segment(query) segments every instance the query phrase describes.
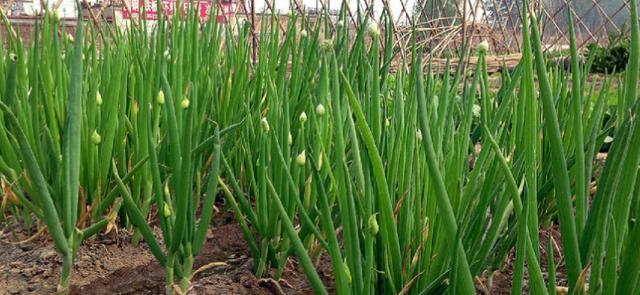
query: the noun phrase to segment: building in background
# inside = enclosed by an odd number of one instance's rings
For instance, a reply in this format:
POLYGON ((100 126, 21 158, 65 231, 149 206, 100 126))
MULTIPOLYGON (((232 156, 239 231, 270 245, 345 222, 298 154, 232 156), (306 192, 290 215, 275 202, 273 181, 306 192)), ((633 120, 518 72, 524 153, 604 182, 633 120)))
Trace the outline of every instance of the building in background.
MULTIPOLYGON (((36 15, 43 10, 42 3, 45 3, 51 11, 55 10, 60 17, 67 18, 75 18, 77 15, 75 0, 54 0, 50 1, 30 0, 4 0, 0 1, 2 8, 10 18, 15 17, 27 17, 36 15)), ((87 3, 92 6, 100 3, 102 0, 87 0, 87 3)))
MULTIPOLYGON (((336 12, 339 11, 343 2, 347 2, 350 10, 355 13, 359 8, 363 10, 368 6, 373 8, 375 15, 379 15, 383 10, 383 5, 384 1, 388 3, 392 16, 396 22, 407 22, 406 15, 402 9, 406 10, 409 14, 413 13, 415 5, 419 0, 323 0, 297 0, 303 11, 310 12, 318 11, 326 8, 330 11, 336 12)), ((249 8, 251 4, 255 4, 255 11, 259 13, 273 11, 284 14, 288 13, 293 9, 298 9, 288 0, 245 0, 245 5, 249 8)))
MULTIPOLYGON (((156 20, 158 12, 156 0, 87 0, 88 7, 85 7, 85 1, 81 1, 82 8, 86 19, 87 15, 86 11, 89 6, 94 13, 107 18, 107 21, 124 19, 125 20, 142 17, 148 20, 156 20)), ((46 3, 50 11, 56 11, 59 17, 72 19, 77 17, 76 0, 1 0, 0 5, 7 14, 10 19, 24 19, 38 15, 43 10, 42 3, 46 3)), ((202 18, 208 17, 210 10, 217 13, 217 17, 219 21, 224 21, 230 19, 234 13, 239 10, 238 0, 194 0, 199 14, 202 18)), ((176 11, 187 11, 192 2, 188 0, 181 1, 181 7, 177 8, 177 0, 161 0, 162 11, 167 15, 172 15, 176 11)))

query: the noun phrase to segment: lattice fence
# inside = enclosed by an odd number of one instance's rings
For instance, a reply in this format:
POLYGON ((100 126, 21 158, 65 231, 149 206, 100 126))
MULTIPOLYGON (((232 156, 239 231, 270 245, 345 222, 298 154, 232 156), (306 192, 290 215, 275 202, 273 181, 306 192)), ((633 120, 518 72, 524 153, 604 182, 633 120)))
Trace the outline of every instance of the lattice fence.
MULTIPOLYGON (((463 40, 469 40, 473 43, 488 40, 496 52, 510 53, 520 51, 520 36, 522 1, 518 0, 290 0, 235 0, 237 15, 243 15, 250 21, 259 22, 260 16, 266 14, 278 14, 284 17, 292 12, 308 17, 314 17, 321 13, 328 13, 337 16, 341 8, 345 8, 346 14, 352 25, 356 23, 358 13, 369 11, 372 19, 379 19, 385 10, 392 16, 397 45, 403 47, 407 45, 412 30, 411 24, 415 22, 419 36, 420 45, 425 47, 435 55, 441 55, 452 49, 460 48, 463 40)), ((606 44, 610 36, 626 34, 629 21, 629 0, 529 0, 531 10, 535 12, 540 20, 543 42, 547 50, 559 50, 568 48, 568 33, 567 16, 569 12, 573 13, 575 29, 579 47, 583 48, 591 42, 606 44)), ((333 17, 334 22, 339 18, 333 17)))

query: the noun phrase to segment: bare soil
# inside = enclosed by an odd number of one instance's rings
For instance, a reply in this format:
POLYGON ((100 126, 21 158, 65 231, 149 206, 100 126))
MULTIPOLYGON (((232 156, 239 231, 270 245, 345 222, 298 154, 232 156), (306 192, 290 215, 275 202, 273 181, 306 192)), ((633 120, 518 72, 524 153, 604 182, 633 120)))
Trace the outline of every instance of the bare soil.
MULTIPOLYGON (((567 285, 567 281, 564 262, 562 258, 562 247, 560 239, 560 234, 555 224, 551 229, 540 229, 538 234, 539 238, 539 243, 538 252, 540 256, 540 267, 546 284, 549 285, 548 265, 547 256, 547 247, 549 239, 552 239, 554 263, 555 269, 555 285, 559 292, 567 285)), ((493 271, 485 271, 480 279, 481 283, 477 285, 479 294, 494 294, 499 295, 506 294, 511 294, 512 281, 513 277, 515 257, 515 249, 512 249, 509 254, 505 263, 501 269, 493 271)), ((522 293, 529 294, 527 267, 525 262, 523 286, 522 293)))
MULTIPOLYGON (((131 243, 131 235, 121 229, 119 232, 99 236, 84 243, 79 250, 72 276, 71 294, 164 294, 164 272, 143 242, 136 248, 131 243)), ((209 233, 205 245, 196 259, 193 271, 198 271, 193 280, 189 294, 253 294, 257 295, 278 294, 313 294, 304 275, 293 260, 285 270, 281 280, 259 279, 252 274, 252 260, 239 227, 236 223, 227 223, 213 227, 209 233), (201 268, 205 265, 223 262, 225 265, 201 268)), ((54 294, 58 280, 60 260, 51 243, 44 235, 26 243, 16 242, 28 238, 14 225, 6 227, 0 231, 0 295, 11 294, 54 294)), ((513 273, 514 251, 512 250, 502 269, 494 271, 485 271, 477 282, 478 294, 510 294, 513 273)), ((556 228, 548 230, 541 230, 539 234, 540 244, 539 250, 544 278, 548 281, 547 245, 549 237, 554 239, 554 263, 556 267, 556 286, 567 286, 561 254, 560 235, 556 228)), ((332 284, 330 261, 326 255, 321 257, 318 269, 321 277, 328 285, 332 284)), ((525 267, 524 292, 528 292, 526 268, 525 267)))
MULTIPOLYGON (((124 230, 106 235, 100 235, 91 240, 86 241, 79 249, 72 276, 71 294, 164 294, 164 271, 155 260, 144 243, 135 248, 131 243, 131 235, 124 230)), ((207 241, 195 261, 194 272, 204 266, 221 262, 226 265, 203 268, 194 276, 189 294, 313 294, 304 275, 298 268, 293 259, 283 273, 281 280, 259 279, 252 274, 252 260, 239 227, 236 223, 227 223, 211 227, 207 241)), ((0 232, 0 295, 11 294, 55 294, 61 261, 46 234, 42 235, 25 243, 18 243, 29 238, 15 225, 6 225, 0 232)), ((330 280, 329 264, 321 263, 320 274, 323 279, 330 280)))

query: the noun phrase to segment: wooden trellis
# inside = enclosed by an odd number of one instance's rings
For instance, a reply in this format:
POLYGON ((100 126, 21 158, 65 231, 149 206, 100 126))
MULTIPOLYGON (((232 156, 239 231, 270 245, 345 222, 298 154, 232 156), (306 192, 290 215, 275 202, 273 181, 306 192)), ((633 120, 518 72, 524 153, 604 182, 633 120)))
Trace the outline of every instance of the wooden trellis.
MULTIPOLYGON (((472 44, 486 40, 490 42, 494 51, 508 53, 519 52, 521 43, 520 36, 522 0, 343 0, 339 6, 344 7, 346 15, 351 25, 355 25, 358 12, 374 10, 370 17, 377 20, 382 10, 389 11, 393 16, 393 26, 396 46, 406 48, 413 30, 411 24, 415 22, 419 38, 419 44, 435 55, 440 55, 449 50, 460 48, 463 40, 469 40, 472 44)), ((554 50, 565 49, 568 45, 567 13, 572 12, 579 48, 584 48, 587 44, 594 42, 602 44, 607 43, 609 34, 624 34, 629 21, 629 4, 627 0, 530 0, 531 11, 535 13, 540 21, 543 41, 546 50, 554 50)), ((299 15, 299 21, 306 22, 317 14, 317 10, 328 11, 328 1, 336 11, 336 0, 316 0, 318 6, 311 10, 304 6, 301 0, 239 0, 237 6, 256 29, 260 18, 255 15, 272 14, 286 15, 292 11, 299 15), (275 8, 279 1, 289 2, 290 11, 280 11, 275 8)), ((281 25, 281 30, 286 29, 281 25)))

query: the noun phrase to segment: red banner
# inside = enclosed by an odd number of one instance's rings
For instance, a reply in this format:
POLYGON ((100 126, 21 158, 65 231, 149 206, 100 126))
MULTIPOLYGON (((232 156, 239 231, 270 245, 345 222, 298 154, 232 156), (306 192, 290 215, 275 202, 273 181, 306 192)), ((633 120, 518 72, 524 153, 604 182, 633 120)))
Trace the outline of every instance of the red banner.
MULTIPOLYGON (((125 8, 123 11, 123 19, 138 19, 141 15, 143 19, 150 20, 158 20, 158 15, 157 2, 153 0, 149 1, 141 0, 136 1, 132 0, 129 5, 130 15, 125 8)), ((207 18, 208 14, 208 10, 211 3, 208 1, 186 1, 182 0, 180 4, 180 10, 181 14, 186 15, 190 11, 192 3, 197 6, 195 7, 201 19, 207 18)), ((177 9, 178 1, 174 0, 160 0, 161 6, 161 12, 166 16, 172 16, 177 9)))

